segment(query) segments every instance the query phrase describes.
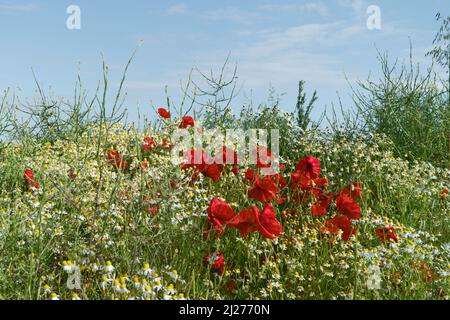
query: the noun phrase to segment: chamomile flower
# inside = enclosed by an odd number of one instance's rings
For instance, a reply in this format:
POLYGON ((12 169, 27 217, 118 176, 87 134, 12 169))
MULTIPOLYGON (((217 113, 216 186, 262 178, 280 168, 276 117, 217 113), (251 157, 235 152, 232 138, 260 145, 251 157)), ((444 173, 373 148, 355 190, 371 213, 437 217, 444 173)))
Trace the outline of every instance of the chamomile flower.
POLYGON ((114 266, 113 266, 111 261, 108 260, 103 268, 105 272, 110 273, 111 273, 115 270, 114 266))
POLYGON ((52 292, 50 296, 50 300, 59 300, 59 295, 58 295, 54 292, 52 292))
POLYGON ((143 289, 143 296, 146 298, 155 296, 155 292, 153 291, 151 286, 150 285, 146 285, 143 289))
POLYGON ((106 288, 113 280, 109 278, 106 275, 102 277, 101 286, 102 288, 106 288))
POLYGON ((76 266, 73 264, 71 260, 64 260, 63 263, 63 270, 67 272, 68 273, 72 273, 75 269, 76 266))
POLYGON ((176 270, 173 270, 169 272, 168 275, 175 281, 177 281, 179 277, 179 276, 176 270))
POLYGON ((49 294, 52 292, 52 291, 49 285, 47 284, 45 284, 44 287, 44 293, 49 294))
POLYGON ((160 281, 161 280, 157 280, 155 281, 154 282, 154 286, 153 284, 152 290, 157 291, 161 290, 162 289, 162 285, 160 281))
POLYGON ((73 293, 72 296, 72 300, 81 300, 81 299, 77 293, 73 293))
POLYGON ((145 263, 143 269, 143 274, 146 276, 151 275, 153 272, 153 270, 151 269, 149 264, 147 263, 145 263))
POLYGON ((166 287, 165 292, 169 295, 174 295, 176 292, 174 288, 174 285, 172 284, 170 284, 166 287))

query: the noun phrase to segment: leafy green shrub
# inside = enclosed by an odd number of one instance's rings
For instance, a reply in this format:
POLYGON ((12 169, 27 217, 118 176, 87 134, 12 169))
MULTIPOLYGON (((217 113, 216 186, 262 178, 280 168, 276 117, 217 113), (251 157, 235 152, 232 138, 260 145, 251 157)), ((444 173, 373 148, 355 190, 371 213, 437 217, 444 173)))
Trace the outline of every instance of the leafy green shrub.
POLYGON ((363 118, 363 130, 374 133, 383 133, 392 141, 395 147, 395 156, 411 157, 417 160, 428 161, 436 165, 447 167, 450 163, 449 153, 450 143, 450 112, 445 91, 439 85, 439 81, 435 72, 430 68, 423 74, 419 67, 400 65, 389 66, 387 55, 380 55, 383 78, 378 81, 369 80, 358 83, 358 88, 354 89, 356 107, 358 114, 363 118))

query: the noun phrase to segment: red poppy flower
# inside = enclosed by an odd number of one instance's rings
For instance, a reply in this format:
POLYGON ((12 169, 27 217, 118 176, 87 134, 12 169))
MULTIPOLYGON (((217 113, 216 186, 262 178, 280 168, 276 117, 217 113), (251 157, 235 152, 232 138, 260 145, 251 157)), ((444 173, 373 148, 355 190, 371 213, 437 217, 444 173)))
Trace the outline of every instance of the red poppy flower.
POLYGON ((291 174, 291 187, 294 189, 299 188, 303 190, 309 190, 310 188, 310 182, 311 180, 303 175, 303 174, 298 172, 294 172, 292 173, 291 174))
POLYGON ((27 168, 24 172, 24 178, 25 184, 27 187, 31 187, 38 188, 40 187, 39 183, 36 182, 35 179, 33 171, 31 169, 27 168))
POLYGON ((271 167, 271 162, 275 160, 272 154, 270 149, 264 146, 262 146, 258 145, 255 150, 254 149, 252 153, 256 160, 256 166, 261 169, 263 168, 267 168, 271 167))
POLYGON ((313 193, 317 196, 318 192, 323 188, 329 187, 328 186, 328 182, 327 178, 320 178, 312 179, 308 178, 308 176, 301 172, 293 172, 295 173, 291 173, 291 184, 292 188, 299 188, 306 191, 313 191, 313 193))
POLYGON ((279 190, 277 183, 273 181, 271 176, 268 175, 261 179, 260 180, 259 175, 257 175, 253 186, 248 192, 249 197, 255 200, 263 203, 268 202, 272 200, 276 197, 279 190))
POLYGON ((213 253, 215 254, 208 255, 204 257, 205 262, 211 266, 211 267, 212 272, 219 273, 217 274, 222 275, 224 271, 225 265, 225 261, 224 257, 222 253, 213 253))
POLYGON ((157 145, 153 138, 147 137, 145 137, 144 140, 143 148, 149 152, 156 148, 157 146, 157 145))
POLYGON ((194 127, 194 119, 190 116, 184 116, 182 117, 182 121, 179 125, 179 128, 185 129, 189 126, 194 127))
POLYGON ((338 210, 339 212, 340 213, 346 216, 350 219, 354 220, 358 220, 361 216, 361 210, 357 202, 356 202, 349 196, 345 194, 340 194, 342 195, 339 195, 335 202, 338 210))
POLYGON ((250 182, 253 182, 255 179, 256 175, 253 169, 249 168, 248 168, 245 173, 245 179, 250 182))
POLYGON ((149 214, 156 215, 158 212, 158 208, 157 206, 153 206, 149 205, 146 209, 146 212, 149 214))
POLYGON ((393 242, 398 242, 398 240, 397 236, 395 232, 395 228, 392 226, 386 227, 388 226, 384 227, 381 227, 375 230, 375 232, 382 242, 385 243, 390 240, 395 241, 393 242))
POLYGON ((338 235, 340 231, 342 231, 342 235, 341 236, 342 240, 347 241, 348 241, 351 235, 355 234, 356 231, 351 221, 345 216, 342 216, 342 215, 326 221, 324 230, 323 231, 331 234, 334 236, 338 235))
POLYGON ((236 214, 229 204, 222 200, 218 198, 213 198, 210 203, 210 205, 207 210, 209 217, 212 217, 217 219, 223 224, 229 223, 235 218, 236 214))
POLYGON ((361 199, 362 197, 362 182, 355 182, 350 185, 344 188, 341 192, 341 194, 345 194, 349 195, 352 199, 356 200, 357 199, 361 199))
POLYGON ((34 182, 34 174, 32 170, 30 169, 25 169, 24 174, 25 183, 28 184, 30 184, 34 182))
POLYGON ((192 149, 192 150, 186 153, 187 160, 186 163, 182 165, 183 170, 184 169, 194 168, 196 171, 193 176, 194 177, 200 172, 214 181, 219 181, 223 167, 221 165, 215 164, 207 154, 202 150, 196 150, 192 149))
POLYGON ((286 187, 287 186, 287 182, 285 180, 282 175, 278 174, 273 174, 275 175, 271 175, 272 180, 278 185, 279 189, 282 189, 286 187))
POLYGON ((251 209, 246 209, 240 212, 239 216, 234 220, 232 225, 238 229, 242 237, 246 237, 251 233, 257 231, 265 238, 274 239, 283 231, 282 227, 279 223, 277 219, 272 205, 268 204, 264 208, 261 214, 256 206, 251 209))
POLYGON ((309 156, 299 161, 296 167, 297 172, 301 173, 302 174, 306 177, 310 179, 316 179, 319 177, 321 169, 320 165, 320 161, 318 159, 311 156, 309 156))
POLYGON ((169 144, 167 140, 164 138, 163 137, 161 145, 164 148, 171 149, 175 146, 173 144, 169 144))
POLYGON ((300 172, 291 173, 291 186, 294 190, 292 197, 293 201, 298 202, 296 203, 304 204, 313 197, 314 198, 318 197, 323 188, 327 188, 328 184, 328 180, 325 178, 310 179, 304 174, 300 172))
POLYGON ((191 150, 185 153, 186 161, 182 166, 182 169, 186 169, 193 168, 200 171, 203 170, 205 161, 205 155, 204 150, 199 150, 191 149, 191 150))
POLYGON ((126 161, 122 159, 122 157, 119 152, 118 152, 114 150, 109 150, 107 156, 109 163, 111 164, 117 169, 125 170, 126 169, 129 167, 129 163, 126 161))
POLYGON ((205 237, 208 237, 213 228, 214 232, 215 231, 217 236, 220 236, 224 232, 226 224, 230 224, 230 226, 233 226, 233 219, 235 218, 236 214, 229 204, 222 200, 217 198, 213 198, 210 203, 210 205, 207 211, 208 213, 208 218, 206 228, 207 229, 204 234, 205 237))
POLYGON ((230 148, 223 146, 221 151, 216 155, 215 161, 217 164, 232 165, 237 165, 239 162, 238 155, 237 157, 237 152, 230 148))
POLYGON ((246 209, 240 212, 238 217, 233 221, 233 226, 237 228, 242 237, 247 237, 249 234, 258 230, 258 221, 259 211, 257 207, 255 206, 254 205, 252 209, 246 209))
POLYGON ((275 201, 276 201, 276 204, 280 205, 284 203, 286 202, 284 201, 288 200, 280 194, 277 194, 275 201))
POLYGON ((169 112, 164 108, 158 108, 158 110, 157 111, 160 116, 165 119, 169 119, 171 116, 170 112, 169 112))
POLYGON ((316 204, 312 204, 311 208, 311 212, 313 216, 322 216, 326 214, 327 212, 327 208, 321 206, 316 204))
POLYGON ((220 169, 219 165, 213 164, 211 165, 206 165, 204 170, 202 172, 203 174, 211 179, 216 182, 220 180, 221 172, 221 167, 220 169))
POLYGON ((321 216, 326 214, 329 207, 334 196, 334 194, 330 193, 321 193, 318 195, 318 199, 316 203, 311 205, 311 212, 313 216, 321 216))
POLYGON ((268 204, 265 207, 259 217, 260 226, 259 231, 263 237, 271 239, 275 239, 283 230, 282 226, 279 223, 276 217, 276 215, 272 205, 268 204))

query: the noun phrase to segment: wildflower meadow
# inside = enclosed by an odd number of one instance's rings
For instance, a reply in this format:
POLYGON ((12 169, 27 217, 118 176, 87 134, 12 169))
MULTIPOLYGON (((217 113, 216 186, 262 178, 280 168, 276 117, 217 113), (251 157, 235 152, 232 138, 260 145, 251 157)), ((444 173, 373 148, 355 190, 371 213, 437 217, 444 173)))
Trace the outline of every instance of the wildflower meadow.
POLYGON ((228 61, 216 75, 200 74, 204 87, 191 79, 183 89, 181 102, 175 102, 168 96, 165 102, 141 106, 139 120, 129 120, 123 105, 127 70, 134 58, 127 63, 120 87, 110 88, 108 80, 109 66, 105 63, 97 92, 87 92, 79 79, 73 98, 59 99, 38 88, 38 98, 27 106, 17 101, 15 92, 5 91, 0 102, 0 299, 87 300, 202 300, 415 299, 445 300, 450 298, 450 131, 448 82, 432 76, 433 70, 393 69, 387 57, 381 55, 381 66, 386 78, 379 81, 355 84, 355 108, 322 122, 311 117, 316 95, 306 94, 303 80, 299 84, 296 108, 285 111, 276 97, 258 105, 247 104, 235 112, 233 106, 236 71, 228 61))

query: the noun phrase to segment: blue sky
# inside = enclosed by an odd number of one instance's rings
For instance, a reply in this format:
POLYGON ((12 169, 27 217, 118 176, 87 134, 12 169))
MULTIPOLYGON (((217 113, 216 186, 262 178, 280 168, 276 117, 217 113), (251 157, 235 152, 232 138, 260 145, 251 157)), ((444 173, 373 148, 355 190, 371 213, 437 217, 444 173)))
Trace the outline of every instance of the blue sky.
POLYGON ((434 19, 435 12, 450 15, 449 0, 408 1, 374 0, 369 2, 364 0, 304 1, 297 0, 157 1, 31 1, 0 1, 0 89, 12 88, 22 99, 30 99, 36 94, 31 67, 44 88, 58 96, 72 97, 78 68, 85 86, 92 94, 101 78, 101 52, 110 68, 110 84, 113 89, 117 88, 123 67, 137 45, 143 41, 129 70, 125 87, 128 94, 126 105, 133 119, 138 109, 144 114, 151 114, 150 102, 157 107, 165 104, 164 86, 168 86, 170 94, 176 103, 180 95, 180 80, 186 80, 192 67, 198 67, 201 71, 217 70, 229 55, 232 63, 237 63, 241 92, 232 108, 237 111, 250 95, 255 103, 266 100, 269 87, 274 87, 277 93, 282 94, 282 109, 289 111, 295 104, 297 81, 304 79, 309 92, 316 88, 319 96, 316 116, 327 106, 336 101, 338 92, 346 106, 350 106, 350 93, 346 78, 352 83, 371 74, 375 79, 379 74, 376 49, 389 52, 390 56, 406 60, 409 55, 409 40, 413 43, 413 53, 416 61, 426 65, 430 62, 423 56, 430 47, 438 26, 434 19), (81 30, 68 30, 66 8, 73 3, 81 8, 81 30), (381 11, 381 30, 369 30, 366 26, 367 15, 366 10, 369 5, 378 5, 381 11))

